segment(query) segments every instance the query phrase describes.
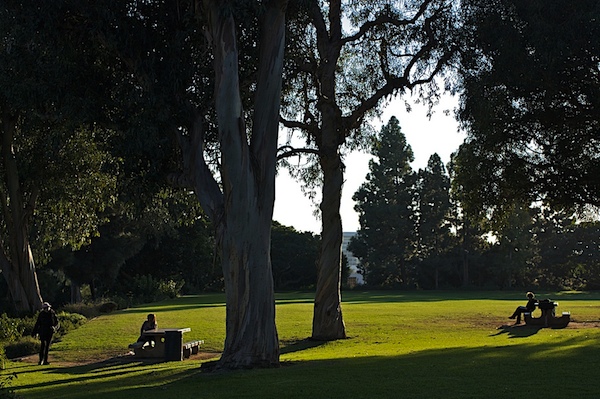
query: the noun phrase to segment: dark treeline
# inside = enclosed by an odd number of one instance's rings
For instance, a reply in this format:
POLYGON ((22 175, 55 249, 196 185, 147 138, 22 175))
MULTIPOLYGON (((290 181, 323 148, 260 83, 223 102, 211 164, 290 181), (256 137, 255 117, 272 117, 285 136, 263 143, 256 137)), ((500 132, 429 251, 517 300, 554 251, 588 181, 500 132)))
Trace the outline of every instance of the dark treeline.
MULTIPOLYGON (((178 227, 161 237, 150 237, 142 243, 114 236, 106 229, 102 229, 102 238, 94 239, 91 244, 78 251, 60 249, 51 253, 51 261, 39 267, 38 276, 40 287, 46 299, 57 306, 78 301, 96 302, 109 300, 114 302, 120 307, 172 297, 182 294, 194 294, 202 292, 223 290, 223 276, 216 254, 212 230, 202 218, 193 224, 178 227)), ((316 261, 319 243, 319 237, 309 232, 299 232, 293 228, 274 222, 272 232, 272 260, 275 289, 279 291, 313 289, 316 282, 316 261)), ((0 313, 10 310, 11 306, 5 282, 0 279, 0 313)))
POLYGON ((464 209, 465 194, 479 188, 462 186, 450 176, 456 176, 457 165, 451 161, 448 173, 437 154, 432 155, 425 170, 413 171, 409 164, 414 160, 411 148, 401 131, 398 120, 392 117, 373 144, 372 153, 375 158, 370 164, 366 181, 355 194, 361 226, 357 236, 351 241, 350 249, 362 262, 360 268, 368 285, 373 288, 414 289, 458 288, 503 289, 521 288, 566 289, 585 289, 592 290, 600 288, 600 223, 596 212, 577 212, 514 200, 504 206, 503 212, 486 212, 482 203, 470 205, 469 210, 478 210, 469 215, 464 209))

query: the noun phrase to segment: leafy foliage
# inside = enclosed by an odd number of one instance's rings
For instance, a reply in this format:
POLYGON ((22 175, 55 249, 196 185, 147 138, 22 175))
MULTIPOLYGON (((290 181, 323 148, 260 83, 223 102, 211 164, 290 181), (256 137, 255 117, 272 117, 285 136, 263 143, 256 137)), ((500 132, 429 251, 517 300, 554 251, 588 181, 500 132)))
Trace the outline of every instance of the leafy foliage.
POLYGON ((461 73, 464 85, 459 116, 469 135, 467 142, 460 150, 459 157, 463 165, 459 177, 473 194, 472 201, 497 210, 510 209, 510 199, 518 197, 525 201, 547 201, 555 208, 600 204, 600 182, 597 171, 600 166, 598 133, 599 129, 600 81, 598 71, 600 52, 599 25, 600 7, 596 1, 582 1, 574 8, 561 1, 498 1, 463 1, 464 25, 467 31, 461 73))
MULTIPOLYGON (((11 386, 13 379, 18 378, 18 375, 15 373, 11 374, 0 376, 0 399, 19 399, 23 397, 15 393, 11 386)), ((0 361, 2 358, 3 353, 0 353, 0 361)))
POLYGON ((274 221, 272 230, 271 249, 271 257, 273 272, 274 286, 277 291, 294 290, 311 288, 315 286, 317 279, 317 272, 316 261, 318 254, 319 238, 308 232, 298 232, 292 227, 284 226, 274 221))
POLYGON ((88 321, 86 317, 80 314, 62 311, 57 313, 57 315, 59 322, 59 328, 55 337, 55 339, 59 339, 66 334, 78 328, 83 325, 88 321))
POLYGON ((0 60, 0 123, 2 127, 3 149, 2 162, 0 167, 3 210, 0 229, 4 257, 13 271, 4 277, 12 279, 9 285, 15 306, 26 307, 30 311, 41 305, 40 295, 35 286, 35 264, 31 256, 26 262, 16 253, 32 250, 40 265, 48 261, 49 251, 68 244, 76 248, 90 241, 104 219, 99 215, 113 199, 118 162, 108 154, 106 145, 110 129, 94 124, 99 100, 110 97, 104 89, 108 87, 94 62, 98 48, 90 45, 89 37, 74 35, 72 14, 65 9, 66 3, 61 1, 49 4, 9 1, 4 3, 0 13, 0 49, 3 55, 0 60))
POLYGON ((22 336, 24 329, 19 322, 18 319, 10 318, 4 312, 0 317, 0 341, 13 341, 22 336))
POLYGON ((135 256, 127 260, 120 271, 117 292, 122 295, 129 291, 129 287, 132 283, 132 276, 150 274, 155 278, 162 281, 174 281, 178 285, 185 281, 185 285, 179 287, 178 291, 182 289, 187 293, 195 293, 206 290, 222 290, 222 271, 216 262, 214 234, 212 227, 205 217, 198 218, 192 223, 174 228, 166 234, 149 239, 135 256))

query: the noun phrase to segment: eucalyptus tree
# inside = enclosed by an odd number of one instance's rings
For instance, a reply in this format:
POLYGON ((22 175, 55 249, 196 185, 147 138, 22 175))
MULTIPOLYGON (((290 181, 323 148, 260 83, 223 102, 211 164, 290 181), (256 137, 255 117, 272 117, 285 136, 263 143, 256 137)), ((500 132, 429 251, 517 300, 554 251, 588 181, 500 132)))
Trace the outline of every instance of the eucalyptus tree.
POLYGON ((86 122, 84 115, 95 99, 84 95, 91 87, 78 83, 88 81, 95 68, 80 69, 76 60, 85 57, 85 53, 80 51, 88 42, 78 40, 74 42, 69 30, 70 21, 58 4, 37 3, 8 0, 0 9, 0 85, 1 165, 0 198, 2 205, 0 266, 16 309, 25 313, 41 309, 42 297, 37 280, 35 256, 44 260, 51 249, 68 244, 78 247, 84 244, 97 233, 97 228, 101 221, 99 214, 111 200, 116 164, 108 154, 103 129, 86 122))
POLYGON ((361 269, 368 285, 392 288, 408 287, 416 280, 411 266, 416 255, 417 233, 417 176, 409 165, 415 159, 412 150, 400 128, 399 121, 393 116, 387 125, 383 126, 379 135, 372 144, 371 152, 374 157, 369 163, 369 173, 366 178, 366 182, 362 184, 353 197, 356 202, 355 208, 359 215, 360 229, 350 243, 349 250, 361 260, 361 269))
POLYGON ((236 28, 239 23, 232 12, 233 2, 204 0, 207 34, 211 41, 215 84, 215 102, 220 150, 220 181, 216 180, 206 164, 204 156, 205 137, 200 121, 195 125, 185 152, 190 167, 188 176, 203 208, 215 226, 217 240, 220 246, 226 294, 226 340, 219 366, 230 368, 277 365, 279 361, 279 347, 275 319, 275 306, 272 271, 270 257, 270 235, 275 193, 275 177, 285 32, 286 0, 263 1, 258 25, 260 33, 256 43, 260 50, 257 61, 251 130, 247 130, 240 85, 240 63, 236 28))
POLYGON ((465 31, 462 66, 459 70, 463 83, 459 116, 468 134, 467 143, 458 156, 462 158, 465 187, 475 192, 487 209, 499 211, 510 208, 513 199, 518 197, 524 201, 545 201, 555 208, 600 204, 600 179, 597 172, 600 167, 598 132, 600 128, 600 82, 598 68, 600 57, 600 6, 597 1, 589 0, 578 2, 576 7, 564 1, 487 1, 470 0, 462 2, 465 31))
MULTIPOLYGON (((455 52, 455 44, 452 38, 455 27, 455 2, 447 0, 375 1, 308 0, 300 2, 303 16, 290 22, 290 66, 286 73, 286 80, 293 95, 286 96, 283 125, 303 133, 313 161, 318 163, 322 177, 321 203, 322 241, 318 265, 318 278, 314 308, 312 338, 326 340, 340 339, 346 336, 342 313, 340 292, 342 227, 339 209, 344 178, 343 152, 361 145, 370 131, 365 122, 371 117, 377 115, 388 98, 411 91, 416 91, 433 102, 437 92, 435 77, 440 75, 448 66, 455 52)), ((292 141, 280 157, 299 152, 292 141)), ((298 174, 312 179, 315 175, 314 168, 306 168, 298 174)))
POLYGON ((121 115, 121 122, 127 122, 127 110, 148 117, 146 124, 141 117, 137 138, 131 144, 147 142, 155 152, 147 151, 141 163, 159 163, 170 143, 177 143, 182 168, 176 171, 174 163, 164 162, 159 166, 172 168, 169 179, 172 183, 192 189, 215 231, 226 291, 226 337, 223 354, 216 366, 226 368, 278 365, 279 349, 275 318, 275 305, 270 256, 270 233, 274 199, 274 187, 285 26, 286 0, 222 2, 206 0, 171 2, 106 2, 88 6, 99 18, 90 18, 95 37, 114 57, 106 63, 118 74, 119 90, 123 90, 126 100, 116 105, 113 114, 121 115), (144 125, 152 136, 143 137, 144 125))

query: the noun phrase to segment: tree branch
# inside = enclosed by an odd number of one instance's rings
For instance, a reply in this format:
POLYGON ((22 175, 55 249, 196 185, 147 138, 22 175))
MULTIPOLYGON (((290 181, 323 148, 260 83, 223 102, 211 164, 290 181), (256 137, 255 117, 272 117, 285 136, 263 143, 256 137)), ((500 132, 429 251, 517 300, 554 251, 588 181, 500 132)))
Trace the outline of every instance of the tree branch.
POLYGON ((384 15, 380 15, 372 21, 368 21, 361 26, 358 32, 353 35, 342 38, 342 45, 352 42, 360 40, 373 28, 383 25, 392 25, 398 27, 414 24, 418 19, 422 17, 433 0, 427 0, 422 3, 417 12, 411 19, 398 19, 393 16, 388 14, 384 15))
POLYGON ((223 208, 223 194, 218 183, 209 168, 204 157, 205 130, 204 125, 204 119, 200 111, 198 111, 189 136, 184 136, 181 131, 176 132, 177 139, 182 152, 183 167, 183 171, 169 175, 169 180, 171 184, 183 187, 193 188, 196 195, 203 209, 211 221, 215 223, 220 219, 223 208))
POLYGON ((304 154, 312 154, 319 155, 319 150, 317 149, 305 148, 295 148, 291 146, 287 145, 285 146, 279 147, 278 152, 282 150, 286 150, 285 152, 278 154, 277 159, 278 161, 292 156, 304 154))
POLYGON ((423 46, 419 50, 412 58, 405 68, 403 75, 394 77, 388 76, 386 84, 376 91, 372 96, 365 100, 348 116, 344 118, 344 123, 348 130, 357 128, 360 124, 366 112, 375 107, 380 100, 387 96, 392 95, 395 91, 403 89, 411 89, 423 84, 431 83, 437 75, 447 63, 451 57, 453 52, 449 50, 439 58, 433 70, 425 77, 411 81, 410 76, 413 67, 420 61, 425 58, 434 45, 433 33, 431 29, 431 20, 429 19, 425 23, 427 34, 430 40, 423 46))

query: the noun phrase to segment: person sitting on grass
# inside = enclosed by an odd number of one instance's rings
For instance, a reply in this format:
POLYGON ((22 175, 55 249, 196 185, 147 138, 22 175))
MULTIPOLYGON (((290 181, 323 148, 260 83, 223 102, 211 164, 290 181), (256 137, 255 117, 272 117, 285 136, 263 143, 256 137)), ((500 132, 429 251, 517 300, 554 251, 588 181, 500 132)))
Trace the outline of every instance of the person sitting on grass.
POLYGON ((137 341, 138 343, 142 343, 144 344, 147 342, 151 344, 153 346, 154 342, 143 335, 145 331, 153 330, 157 328, 157 322, 155 314, 148 314, 147 319, 143 323, 140 330, 140 335, 137 341))
POLYGON ((509 318, 513 319, 517 318, 515 324, 520 324, 521 320, 521 313, 532 313, 535 309, 535 307, 538 302, 533 292, 527 292, 526 297, 527 295, 528 301, 525 306, 518 306, 514 312, 509 318))

